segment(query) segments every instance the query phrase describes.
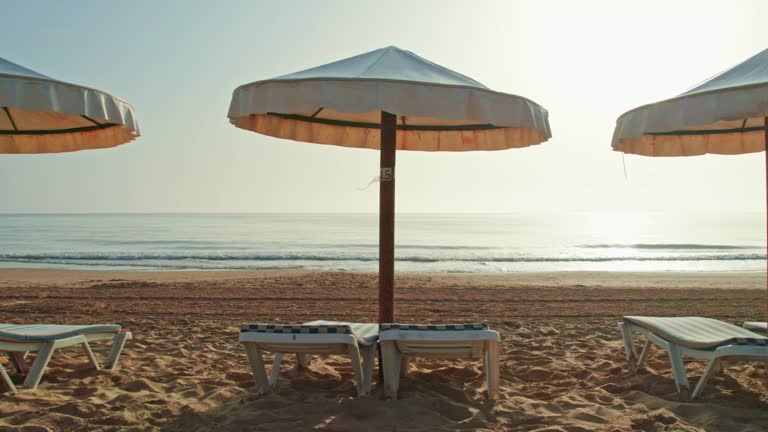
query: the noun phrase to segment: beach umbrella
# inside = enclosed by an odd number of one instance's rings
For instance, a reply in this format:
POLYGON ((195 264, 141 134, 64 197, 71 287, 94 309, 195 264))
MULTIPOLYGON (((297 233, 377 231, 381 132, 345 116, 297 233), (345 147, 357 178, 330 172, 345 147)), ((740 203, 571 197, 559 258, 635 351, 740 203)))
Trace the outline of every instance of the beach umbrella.
POLYGON ((387 47, 296 73, 243 85, 234 90, 228 116, 234 126, 274 137, 313 143, 380 150, 379 289, 379 322, 393 322, 395 166, 396 150, 425 151, 454 151, 499 150, 529 146, 544 142, 551 137, 546 109, 523 97, 493 91, 476 81, 409 52, 395 47, 387 47))
POLYGON ((132 107, 125 101, 101 91, 60 81, 0 58, 0 153, 53 153, 113 147, 130 141, 139 136, 138 124, 132 107))
MULTIPOLYGON (((636 108, 623 114, 617 121, 612 142, 613 149, 621 152, 649 156, 671 157, 710 154, 723 154, 728 155, 761 152, 768 146, 768 48, 756 55, 702 83, 674 98, 636 108)), ((768 186, 768 153, 766 153, 766 183, 768 186)))

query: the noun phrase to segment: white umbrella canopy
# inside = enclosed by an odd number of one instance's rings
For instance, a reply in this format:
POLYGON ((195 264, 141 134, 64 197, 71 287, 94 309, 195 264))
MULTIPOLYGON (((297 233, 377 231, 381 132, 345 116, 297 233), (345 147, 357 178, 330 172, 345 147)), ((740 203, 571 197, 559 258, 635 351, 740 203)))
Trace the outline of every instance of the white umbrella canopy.
POLYGON ((531 146, 547 141, 551 136, 547 111, 536 103, 523 97, 493 91, 472 79, 404 50, 390 46, 304 71, 243 85, 234 90, 228 116, 231 123, 237 127, 276 137, 299 141, 380 150, 379 291, 379 322, 394 322, 394 251, 395 159, 396 150, 445 151, 498 150, 531 146))
POLYGON ((687 156, 707 154, 738 154, 765 151, 764 125, 768 112, 768 48, 754 56, 674 98, 636 108, 623 114, 617 121, 612 143, 613 149, 621 152, 649 156, 687 156))
POLYGON ((0 153, 53 153, 112 147, 129 142, 139 135, 138 123, 132 107, 126 101, 97 90, 56 80, 6 60, 0 57, 0 153))
POLYGON ((397 114, 397 150, 441 151, 498 150, 539 144, 551 137, 546 109, 523 97, 493 91, 476 81, 409 52, 395 47, 387 47, 303 71, 240 86, 234 91, 228 115, 232 124, 241 128, 280 138, 315 143, 364 148, 379 149, 380 112, 397 114))
MULTIPOLYGON (((640 107, 623 114, 617 121, 612 143, 613 149, 620 152, 650 156, 688 156, 708 154, 719 154, 728 155, 761 152, 768 148, 768 48, 743 62, 721 73, 674 98, 640 107)), ((768 151, 766 157, 766 183, 768 187, 768 151)))

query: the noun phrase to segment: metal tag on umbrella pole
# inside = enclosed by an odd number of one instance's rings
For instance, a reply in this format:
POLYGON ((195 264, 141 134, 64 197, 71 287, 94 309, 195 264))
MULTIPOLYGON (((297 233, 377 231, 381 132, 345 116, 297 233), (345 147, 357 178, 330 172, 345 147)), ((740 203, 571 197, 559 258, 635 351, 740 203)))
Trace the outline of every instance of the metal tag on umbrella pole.
POLYGON ((394 169, 390 167, 386 167, 388 168, 381 168, 380 175, 380 181, 384 182, 387 181, 392 181, 394 176, 394 169))

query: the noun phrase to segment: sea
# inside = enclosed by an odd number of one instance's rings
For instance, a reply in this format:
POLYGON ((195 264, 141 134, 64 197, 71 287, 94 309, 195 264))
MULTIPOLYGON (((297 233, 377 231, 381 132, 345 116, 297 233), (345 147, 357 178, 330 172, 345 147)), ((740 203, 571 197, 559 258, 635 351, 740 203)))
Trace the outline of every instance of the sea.
MULTIPOLYGON (((766 272, 766 225, 764 213, 693 213, 593 212, 553 213, 471 214, 398 214, 396 218, 396 271, 431 273, 488 273, 542 271, 667 271, 766 272)), ((376 272, 378 267, 378 215, 365 213, 343 214, 198 214, 0 214, 0 268, 54 268, 110 270, 170 270, 285 269, 292 268, 376 272)))

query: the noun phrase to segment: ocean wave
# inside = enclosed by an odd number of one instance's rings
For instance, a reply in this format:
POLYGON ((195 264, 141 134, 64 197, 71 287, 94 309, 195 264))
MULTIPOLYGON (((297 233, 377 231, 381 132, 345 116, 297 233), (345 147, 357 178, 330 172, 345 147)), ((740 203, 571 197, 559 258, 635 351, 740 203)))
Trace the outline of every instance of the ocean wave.
MULTIPOLYGON (((259 262, 292 261, 339 262, 371 262, 378 261, 378 257, 369 255, 335 255, 313 254, 174 254, 151 253, 131 254, 96 253, 41 253, 39 254, 0 254, 0 262, 35 262, 39 263, 54 262, 94 263, 109 262, 183 261, 214 262, 231 262, 254 261, 259 262)), ((547 262, 605 262, 628 261, 741 261, 766 260, 766 254, 700 254, 694 255, 644 256, 593 256, 589 257, 569 256, 564 257, 560 256, 443 256, 439 257, 421 256, 396 256, 396 261, 403 262, 429 263, 446 262, 490 263, 547 262)))
MULTIPOLYGON (((477 246, 455 245, 444 245, 434 244, 430 245, 408 244, 398 244, 396 249, 407 250, 476 250, 484 250, 497 249, 493 246, 477 246)), ((336 244, 325 244, 321 245, 315 244, 306 244, 306 246, 328 248, 343 248, 347 247, 358 248, 365 248, 378 249, 379 245, 376 243, 340 243, 336 244)))
POLYGON ((600 248, 598 249, 613 248, 640 249, 653 250, 741 250, 762 249, 762 246, 727 245, 705 244, 695 244, 683 243, 677 244, 673 243, 667 244, 663 243, 659 244, 650 244, 641 243, 637 244, 595 244, 579 245, 580 248, 600 248))
MULTIPOLYGON (((214 240, 140 240, 122 239, 118 240, 108 239, 83 239, 68 239, 63 242, 82 243, 106 247, 147 246, 162 248, 187 248, 191 249, 200 248, 212 249, 222 245, 222 241, 214 240)), ((493 246, 444 245, 440 244, 405 244, 397 245, 397 249, 410 250, 484 250, 497 249, 493 246)), ((341 249, 345 248, 378 249, 378 243, 315 243, 293 242, 288 245, 294 248, 303 247, 314 249, 341 249)), ((230 243, 225 244, 227 249, 253 250, 253 245, 244 244, 239 247, 230 243)))

